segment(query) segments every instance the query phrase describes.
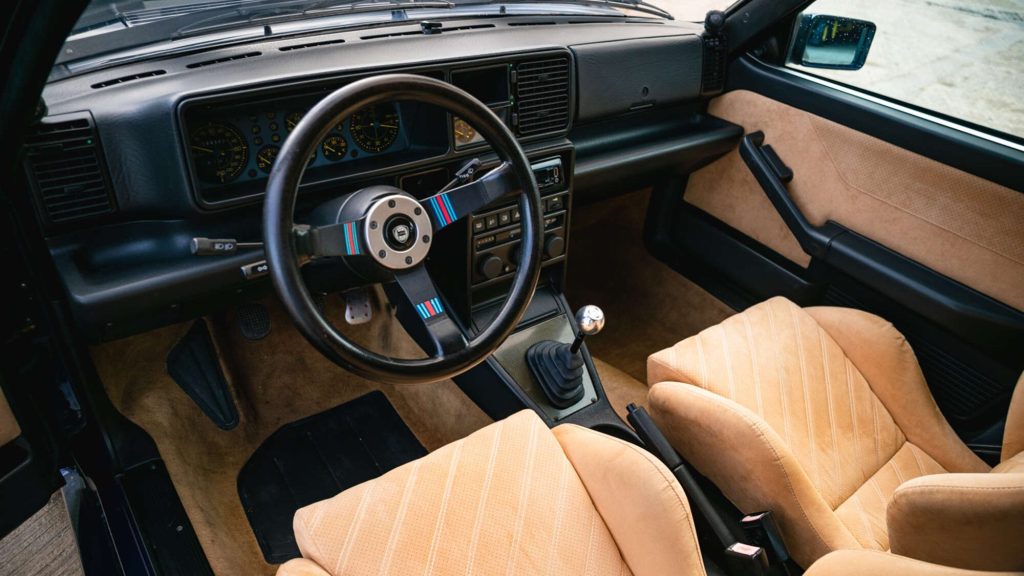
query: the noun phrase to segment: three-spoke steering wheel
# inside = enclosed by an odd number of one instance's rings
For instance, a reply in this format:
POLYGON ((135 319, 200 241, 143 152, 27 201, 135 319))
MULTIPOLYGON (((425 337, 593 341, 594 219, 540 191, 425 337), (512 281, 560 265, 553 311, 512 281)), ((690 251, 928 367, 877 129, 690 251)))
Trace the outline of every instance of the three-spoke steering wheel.
POLYGON ((446 379, 468 370, 489 356, 511 333, 528 306, 539 278, 543 229, 539 191, 525 153, 503 122, 486 106, 469 94, 442 81, 406 73, 371 77, 344 86, 323 99, 304 116, 283 145, 269 177, 263 216, 265 251, 275 289, 299 330, 320 352, 339 365, 365 378, 382 381, 416 383, 446 379), (331 129, 360 109, 385 101, 414 101, 440 106, 468 122, 487 140, 502 162, 479 179, 420 200, 397 188, 382 185, 365 188, 328 207, 329 218, 313 224, 295 224, 294 214, 297 192, 308 159, 331 129), (522 228, 520 257, 507 298, 490 324, 468 341, 451 317, 424 264, 436 234, 457 221, 518 189, 522 228), (395 281, 405 302, 391 302, 397 306, 410 306, 434 346, 423 359, 401 359, 365 349, 343 336, 321 313, 301 277, 301 259, 340 258, 355 266, 374 269, 376 275, 395 281))

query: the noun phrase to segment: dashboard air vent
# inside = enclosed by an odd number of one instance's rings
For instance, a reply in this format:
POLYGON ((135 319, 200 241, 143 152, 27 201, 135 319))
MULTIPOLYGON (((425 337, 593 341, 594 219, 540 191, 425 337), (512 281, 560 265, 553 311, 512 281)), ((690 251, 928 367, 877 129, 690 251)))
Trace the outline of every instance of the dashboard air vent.
POLYGON ((99 89, 124 83, 145 78, 158 76, 166 74, 166 70, 153 70, 145 72, 104 81, 91 85, 91 88, 95 89, 99 89))
POLYGON ((26 143, 26 165, 31 183, 38 198, 40 209, 50 223, 64 223, 114 212, 114 202, 92 119, 87 113, 45 119, 35 126, 26 143))
POLYGON ((468 25, 448 27, 431 28, 432 32, 426 32, 422 29, 420 30, 381 34, 362 36, 360 40, 368 40, 397 37, 408 36, 430 35, 448 33, 458 31, 492 28, 496 27, 492 24, 479 24, 475 25, 468 25))
POLYGON ((330 40, 299 44, 295 44, 279 47, 278 50, 284 52, 315 47, 340 44, 344 43, 345 39, 333 39, 335 40, 330 40))
POLYGON ((252 52, 225 57, 193 63, 186 65, 186 68, 192 69, 215 65, 227 62, 260 56, 261 52, 255 51, 257 52, 252 52))
POLYGON ((543 60, 520 62, 516 67, 516 116, 514 122, 520 135, 524 136, 567 129, 569 123, 570 109, 570 69, 568 57, 558 57, 543 60))

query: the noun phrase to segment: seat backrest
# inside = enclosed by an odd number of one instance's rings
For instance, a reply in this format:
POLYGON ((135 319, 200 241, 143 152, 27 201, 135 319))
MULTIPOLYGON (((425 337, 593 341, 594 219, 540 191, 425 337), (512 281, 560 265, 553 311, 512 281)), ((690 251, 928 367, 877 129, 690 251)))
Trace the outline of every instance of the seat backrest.
POLYGON ((1022 373, 1017 382, 1011 401, 1005 424, 1001 457, 1001 464, 996 468, 1006 472, 1011 467, 1008 463, 1012 460, 1020 462, 1012 467, 1015 470, 1024 472, 1024 373, 1022 373))

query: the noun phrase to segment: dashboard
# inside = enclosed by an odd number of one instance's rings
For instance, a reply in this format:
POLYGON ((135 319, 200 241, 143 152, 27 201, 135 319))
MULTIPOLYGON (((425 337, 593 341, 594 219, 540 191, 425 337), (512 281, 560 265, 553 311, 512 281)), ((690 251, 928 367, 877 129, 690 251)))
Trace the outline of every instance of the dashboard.
MULTIPOLYGON (((541 182, 545 213, 544 282, 559 284, 570 249, 571 205, 580 195, 599 194, 601 189, 644 185, 649 175, 684 167, 733 146, 738 130, 702 115, 702 46, 700 25, 652 20, 617 22, 605 17, 511 17, 459 21, 457 25, 426 36, 418 23, 399 23, 380 30, 348 30, 301 38, 273 38, 155 61, 133 63, 50 81, 43 93, 48 112, 27 140, 25 180, 77 325, 94 342, 118 338, 203 314, 269 289, 259 248, 217 257, 196 256, 189 250, 194 238, 232 238, 242 243, 261 239, 261 197, 278 152, 301 117, 329 92, 366 76, 396 72, 429 75, 464 89, 490 107, 520 141, 541 182)), ((338 120, 312 153, 300 186, 296 215, 368 185, 387 184, 421 197, 435 193, 474 157, 491 166, 496 160, 472 126, 445 111, 415 102, 400 101, 361 110, 338 120)), ((499 202, 445 230, 432 251, 430 263, 451 309, 461 316, 503 295, 517 260, 518 213, 514 205, 499 202)))

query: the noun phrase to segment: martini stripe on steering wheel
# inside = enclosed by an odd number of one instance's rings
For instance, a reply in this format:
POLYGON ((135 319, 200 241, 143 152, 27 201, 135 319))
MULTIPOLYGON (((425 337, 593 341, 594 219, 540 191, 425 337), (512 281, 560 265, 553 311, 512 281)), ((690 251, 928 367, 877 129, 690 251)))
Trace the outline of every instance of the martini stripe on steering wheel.
POLYGON ((446 226, 458 219, 456 213, 449 199, 447 194, 439 194, 428 199, 433 211, 440 228, 446 226))
POLYGON ((416 305, 416 308, 421 318, 426 319, 435 316, 444 312, 444 310, 438 298, 435 297, 416 305))
POLYGON ((356 255, 361 253, 360 245, 357 230, 357 222, 350 222, 343 225, 346 251, 350 255, 356 255))

